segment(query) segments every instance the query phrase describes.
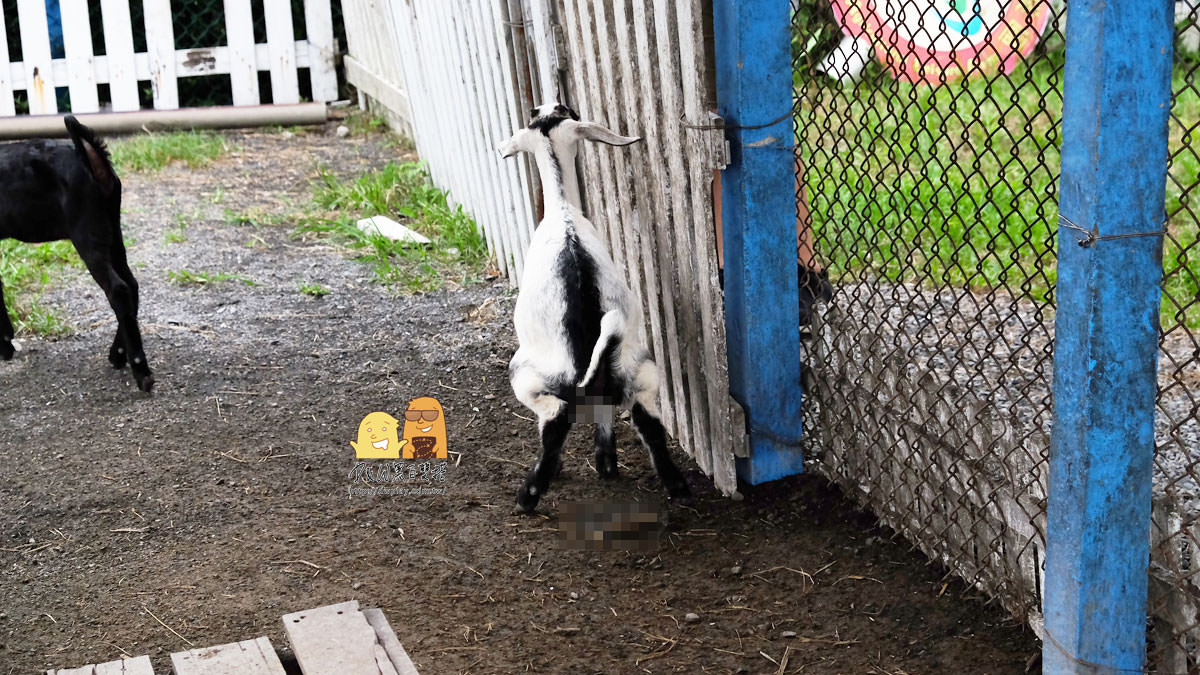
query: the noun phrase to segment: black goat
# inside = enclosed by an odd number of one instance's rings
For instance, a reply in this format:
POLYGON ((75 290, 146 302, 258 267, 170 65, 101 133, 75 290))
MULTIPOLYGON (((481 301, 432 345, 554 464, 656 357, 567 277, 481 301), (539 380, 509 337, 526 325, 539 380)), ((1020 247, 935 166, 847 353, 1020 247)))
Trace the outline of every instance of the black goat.
MULTIPOLYGON (((106 147, 91 129, 81 124, 71 115, 63 119, 74 145, 58 141, 38 140, 0 145, 0 239, 13 238, 30 244, 66 239, 71 241, 91 274, 104 291, 116 315, 118 327, 109 355, 110 364, 119 369, 128 363, 139 388, 150 393, 154 382, 145 354, 136 318, 138 309, 138 285, 128 265, 120 227, 121 183, 112 166, 106 147)), ((3 301, 2 284, 0 279, 0 359, 12 359, 14 330, 3 301)))

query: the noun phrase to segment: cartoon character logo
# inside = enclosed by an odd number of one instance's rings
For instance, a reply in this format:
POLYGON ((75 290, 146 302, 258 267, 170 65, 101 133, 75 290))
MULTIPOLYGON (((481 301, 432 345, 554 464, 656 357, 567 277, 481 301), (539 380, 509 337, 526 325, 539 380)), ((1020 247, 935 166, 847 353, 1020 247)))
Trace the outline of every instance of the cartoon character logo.
POLYGON ((387 413, 376 411, 365 416, 359 425, 357 441, 350 442, 356 453, 356 458, 387 459, 399 459, 402 450, 409 442, 398 438, 399 421, 387 413))
POLYGON ((439 401, 431 397, 419 397, 410 401, 405 416, 403 437, 408 442, 404 447, 403 452, 406 459, 448 458, 446 426, 443 409, 439 401))

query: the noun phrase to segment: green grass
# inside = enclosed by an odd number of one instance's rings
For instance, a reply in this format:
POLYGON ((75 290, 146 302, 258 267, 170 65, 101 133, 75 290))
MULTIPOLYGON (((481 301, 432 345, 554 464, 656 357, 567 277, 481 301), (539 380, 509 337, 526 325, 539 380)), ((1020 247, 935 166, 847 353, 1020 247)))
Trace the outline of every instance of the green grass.
POLYGON ((206 286, 228 281, 237 281, 249 286, 256 286, 257 282, 242 275, 229 273, 206 271, 193 271, 185 268, 178 271, 168 271, 168 280, 175 284, 185 286, 206 286))
MULTIPOLYGON (((939 88, 896 81, 872 63, 860 83, 840 85, 808 69, 809 56, 824 54, 831 39, 822 20, 814 20, 810 33, 797 35, 793 44, 799 65, 794 78, 801 104, 797 117, 798 145, 817 249, 836 276, 869 273, 893 280, 984 289, 1000 287, 1041 300, 1047 299, 1056 280, 1057 191, 1062 103, 1062 51, 1033 58, 1010 74, 953 82, 939 88)), ((1200 95, 1186 83, 1186 65, 1179 66, 1174 75, 1175 100, 1170 135, 1172 153, 1182 150, 1172 162, 1166 195, 1170 236, 1165 247, 1163 325, 1200 326, 1200 252, 1196 248, 1197 219, 1182 208, 1187 202, 1186 190, 1200 181, 1200 131, 1187 130, 1200 119, 1200 95), (1181 312, 1176 303, 1192 306, 1181 312)))
POLYGON ((175 162, 182 162, 192 168, 206 166, 229 150, 228 144, 221 135, 209 132, 180 132, 158 133, 115 139, 109 143, 113 163, 119 173, 129 171, 157 171, 175 162))
POLYGON ((305 282, 300 284, 299 289, 300 293, 306 295, 314 297, 322 297, 331 293, 330 289, 318 283, 312 282, 305 282))
POLYGON ((462 285, 479 280, 488 264, 487 244, 472 218, 459 207, 450 207, 444 192, 433 186, 420 164, 392 162, 380 170, 368 172, 354 180, 342 181, 323 169, 314 192, 314 206, 326 215, 306 217, 296 231, 331 238, 359 252, 359 259, 370 264, 378 282, 410 292, 431 291, 450 283, 462 285), (431 246, 404 245, 381 236, 361 232, 355 224, 358 219, 374 215, 387 215, 431 239, 431 246))
POLYGON ((59 335, 69 332, 68 324, 57 311, 41 302, 41 289, 59 276, 67 267, 82 267, 82 263, 72 244, 66 240, 37 245, 24 244, 11 239, 0 240, 0 274, 4 287, 4 302, 18 334, 49 335, 59 335))

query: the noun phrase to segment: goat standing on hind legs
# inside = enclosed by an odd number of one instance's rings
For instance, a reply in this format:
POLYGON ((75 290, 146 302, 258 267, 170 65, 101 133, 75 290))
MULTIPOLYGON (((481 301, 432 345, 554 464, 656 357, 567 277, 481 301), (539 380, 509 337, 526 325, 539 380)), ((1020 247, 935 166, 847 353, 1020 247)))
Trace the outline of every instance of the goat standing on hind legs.
POLYGON ((670 457, 657 403, 658 372, 637 332, 642 320, 640 301, 632 294, 590 222, 580 213, 574 167, 578 140, 588 140, 623 146, 641 139, 621 136, 598 124, 579 121, 578 114, 563 105, 547 104, 533 110, 531 122, 498 148, 505 158, 522 151, 534 155, 544 191, 545 214, 532 238, 513 315, 519 346, 509 365, 510 380, 517 398, 538 416, 542 454, 517 494, 518 507, 527 512, 533 511, 561 466, 561 449, 574 421, 596 421, 595 444, 596 469, 603 479, 617 476, 617 459, 613 429, 615 407, 631 407, 633 424, 672 500, 690 500, 688 484, 670 457))
MULTIPOLYGON (((64 120, 73 144, 42 140, 0 145, 0 239, 12 238, 29 243, 40 243, 63 239, 71 241, 91 274, 102 289, 115 313, 119 326, 108 357, 114 368, 122 368, 128 363, 139 388, 150 393, 154 382, 145 354, 136 318, 138 310, 138 285, 128 265, 120 228, 121 184, 113 168, 105 145, 92 130, 67 115, 64 120)), ((12 359, 14 330, 4 305, 0 280, 0 359, 12 359)))

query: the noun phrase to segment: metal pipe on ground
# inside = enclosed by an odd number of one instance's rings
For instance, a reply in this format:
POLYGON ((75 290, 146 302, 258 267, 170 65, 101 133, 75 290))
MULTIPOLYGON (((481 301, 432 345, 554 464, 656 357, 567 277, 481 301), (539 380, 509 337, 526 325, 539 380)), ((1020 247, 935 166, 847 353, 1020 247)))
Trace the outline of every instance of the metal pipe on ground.
MULTIPOLYGON (((271 125, 299 125, 322 124, 327 120, 327 107, 325 103, 312 103, 248 106, 224 106, 167 110, 145 110, 129 112, 97 113, 75 115, 80 122, 103 134, 202 128, 240 128, 271 125)), ((67 135, 62 115, 25 115, 0 119, 0 141, 27 138, 62 137, 67 135)))

